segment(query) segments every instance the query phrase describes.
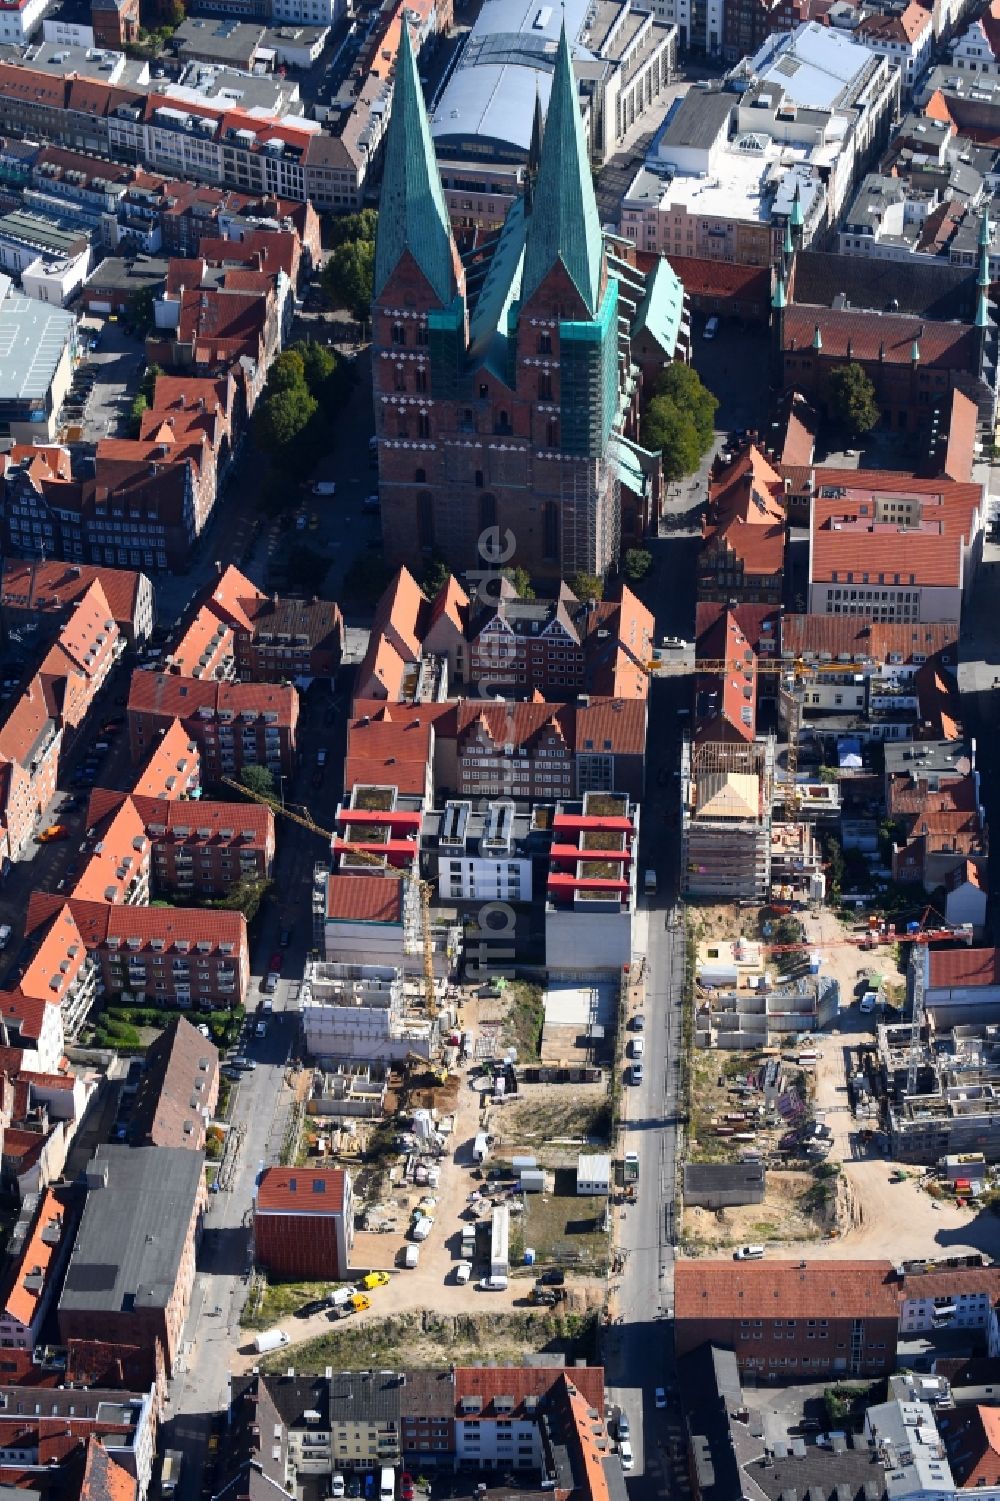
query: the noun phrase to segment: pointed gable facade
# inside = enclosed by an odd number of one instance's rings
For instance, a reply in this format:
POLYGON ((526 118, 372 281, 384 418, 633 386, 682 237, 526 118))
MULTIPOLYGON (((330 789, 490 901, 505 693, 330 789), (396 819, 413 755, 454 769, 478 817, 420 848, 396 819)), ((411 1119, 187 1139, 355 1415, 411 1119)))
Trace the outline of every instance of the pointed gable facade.
POLYGON ((637 448, 640 374, 628 351, 629 317, 619 306, 620 275, 643 279, 634 268, 616 268, 603 239, 566 33, 561 34, 544 130, 536 117, 525 199, 514 204, 497 236, 460 257, 452 235, 408 37, 401 45, 386 151, 376 253, 373 311, 373 373, 383 534, 387 560, 396 567, 436 553, 458 571, 515 563, 542 578, 606 572, 658 508, 661 481, 658 460, 637 448), (513 537, 514 555, 500 553, 513 537))

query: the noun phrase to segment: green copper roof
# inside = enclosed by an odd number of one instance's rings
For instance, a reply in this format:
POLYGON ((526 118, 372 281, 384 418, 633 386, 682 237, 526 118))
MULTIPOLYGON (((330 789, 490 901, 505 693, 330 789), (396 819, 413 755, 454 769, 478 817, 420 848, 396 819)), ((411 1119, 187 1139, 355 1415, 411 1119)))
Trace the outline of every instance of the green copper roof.
POLYGON ((982 329, 989 327, 989 322, 987 298, 985 290, 981 290, 979 296, 976 316, 975 319, 975 327, 982 329))
POLYGON ((779 273, 776 281, 772 299, 772 309, 779 310, 787 307, 787 301, 783 276, 779 273))
POLYGON ((991 229, 988 211, 984 211, 981 217, 978 242, 980 247, 989 247, 991 240, 991 229))
POLYGON ((804 221, 799 185, 796 184, 793 200, 790 218, 791 227, 799 229, 803 227, 804 221))
POLYGON ((387 129, 375 261, 374 294, 377 299, 405 252, 409 250, 443 305, 450 302, 454 288, 453 249, 450 225, 411 45, 408 25, 402 24, 391 113, 387 129))
POLYGON ((560 260, 583 298, 590 316, 596 316, 600 292, 602 237, 587 148, 567 39, 563 26, 556 62, 527 237, 521 300, 528 301, 556 262, 560 260))
POLYGON ((822 335, 819 324, 817 323, 814 330, 814 334, 812 342, 812 348, 817 351, 821 351, 823 347, 822 335))
POLYGON ((633 338, 645 330, 669 359, 674 357, 684 309, 684 289, 679 279, 666 259, 659 258, 648 275, 642 300, 636 312, 635 320, 631 331, 633 338))
POLYGON ((791 255, 794 251, 794 245, 792 237, 790 223, 786 222, 784 236, 783 250, 785 255, 791 255))
POLYGON ((991 285, 991 279, 989 269, 989 252, 987 247, 983 246, 980 250, 979 267, 977 281, 977 285, 980 289, 989 288, 991 285))

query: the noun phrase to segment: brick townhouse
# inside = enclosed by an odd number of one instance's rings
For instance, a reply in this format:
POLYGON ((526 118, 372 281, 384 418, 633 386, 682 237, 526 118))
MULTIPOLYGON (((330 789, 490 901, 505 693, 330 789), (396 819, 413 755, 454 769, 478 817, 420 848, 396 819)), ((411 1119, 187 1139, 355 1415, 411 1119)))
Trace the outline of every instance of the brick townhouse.
POLYGON ((714 601, 734 605, 754 603, 775 604, 781 602, 784 557, 785 521, 781 478, 755 446, 749 445, 728 466, 717 462, 710 479, 707 511, 703 524, 703 538, 698 560, 698 601, 714 601))
POLYGON ((86 1201, 59 1303, 57 1318, 60 1339, 98 1339, 150 1347, 158 1340, 163 1345, 168 1373, 174 1368, 194 1283, 196 1252, 207 1195, 202 1154, 181 1148, 101 1145, 85 1171, 86 1201))
POLYGON ((0 834, 3 840, 3 857, 12 860, 19 860, 42 814, 54 795, 63 732, 51 707, 41 679, 36 675, 12 704, 0 729, 0 834))
POLYGON ((141 414, 139 438, 147 442, 167 441, 176 445, 190 439, 206 438, 215 457, 219 489, 232 459, 234 447, 245 425, 246 416, 241 398, 243 387, 230 370, 217 376, 205 377, 161 374, 157 377, 150 406, 141 414))
POLYGON ((99 482, 118 492, 134 484, 136 476, 143 474, 154 478, 164 467, 183 470, 190 492, 193 525, 196 537, 201 534, 214 507, 218 491, 217 457, 208 433, 198 428, 176 431, 170 423, 161 423, 154 438, 146 440, 111 438, 99 439, 96 448, 96 472, 99 482))
MULTIPOLYGON (((116 904, 121 903, 142 906, 148 903, 150 892, 151 843, 142 819, 130 799, 120 800, 113 815, 106 820, 73 885, 71 894, 78 899, 116 904)), ((88 818, 88 832, 94 827, 88 818)))
POLYGON ((343 647, 343 619, 337 604, 315 598, 310 601, 268 596, 230 564, 209 588, 167 661, 168 668, 190 676, 258 682, 333 676, 340 664, 343 647))
POLYGON ((179 800, 95 789, 89 801, 87 827, 98 830, 102 844, 127 810, 151 844, 151 881, 153 892, 192 892, 202 896, 222 896, 241 880, 267 880, 272 876, 275 851, 275 819, 269 808, 249 803, 179 800))
POLYGON ((218 1049, 184 1017, 176 1017, 147 1049, 129 1126, 129 1141, 134 1146, 181 1148, 199 1152, 204 1150, 206 1130, 214 1115, 219 1096, 220 1068, 218 1049))
POLYGON ((354 1230, 353 1198, 350 1174, 342 1169, 269 1167, 262 1173, 257 1188, 254 1209, 253 1234, 255 1262, 273 1277, 333 1281, 347 1278, 354 1230))
POLYGON ((91 24, 93 28, 95 46, 119 51, 138 39, 140 24, 140 9, 139 0, 91 0, 91 24))
POLYGON ((68 907, 107 994, 148 996, 153 1003, 206 1010, 242 1005, 250 977, 246 923, 242 913, 212 910, 109 905, 102 902, 35 892, 29 901, 26 931, 32 931, 68 907))
POLYGON ((95 581, 100 583, 112 617, 128 646, 135 647, 148 639, 152 632, 155 616, 153 584, 146 574, 138 571, 56 561, 33 561, 9 560, 4 563, 0 588, 0 612, 6 630, 37 629, 53 635, 95 581))
POLYGON ((67 732, 79 730, 95 699, 104 686, 112 669, 125 651, 126 643, 112 615, 101 582, 95 579, 81 598, 39 666, 38 675, 57 716, 67 732))
POLYGON ((202 681, 163 673, 138 671, 133 674, 128 701, 129 734, 133 762, 141 761, 155 744, 158 735, 178 719, 199 749, 204 783, 211 784, 223 776, 236 777, 245 765, 263 764, 275 774, 290 775, 295 767, 299 708, 297 691, 290 686, 202 681))

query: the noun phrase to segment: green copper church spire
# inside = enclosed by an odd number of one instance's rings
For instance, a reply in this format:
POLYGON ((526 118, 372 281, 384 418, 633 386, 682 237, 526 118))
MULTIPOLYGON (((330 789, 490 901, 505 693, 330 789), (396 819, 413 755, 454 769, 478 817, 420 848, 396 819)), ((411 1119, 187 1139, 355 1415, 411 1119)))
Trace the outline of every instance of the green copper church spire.
POLYGON ((522 304, 534 293, 558 260, 562 264, 580 293, 591 316, 596 316, 600 294, 602 255, 602 238, 587 146, 564 24, 560 37, 525 248, 521 293, 522 304))
POLYGON ((443 305, 451 302, 455 289, 453 245, 451 230, 413 53, 408 24, 402 21, 390 119, 387 129, 375 256, 374 295, 378 298, 405 251, 409 251, 443 305))

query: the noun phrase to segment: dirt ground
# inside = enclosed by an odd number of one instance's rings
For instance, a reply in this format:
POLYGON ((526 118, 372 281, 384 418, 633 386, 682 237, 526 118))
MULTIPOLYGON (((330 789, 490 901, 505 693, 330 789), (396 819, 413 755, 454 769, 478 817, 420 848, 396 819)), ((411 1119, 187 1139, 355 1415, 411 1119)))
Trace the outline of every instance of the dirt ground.
POLYGON ((774 1170, 768 1173, 764 1203, 716 1211, 695 1207, 685 1208, 682 1225, 683 1243, 687 1254, 709 1255, 747 1243, 765 1242, 770 1253, 772 1243, 786 1239, 802 1242, 820 1240, 824 1233, 823 1214, 814 1211, 808 1196, 816 1194, 816 1181, 810 1172, 774 1170))

